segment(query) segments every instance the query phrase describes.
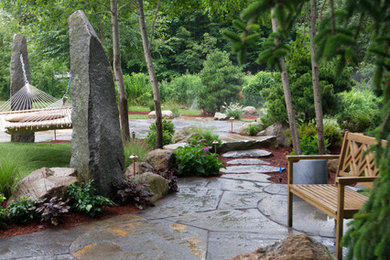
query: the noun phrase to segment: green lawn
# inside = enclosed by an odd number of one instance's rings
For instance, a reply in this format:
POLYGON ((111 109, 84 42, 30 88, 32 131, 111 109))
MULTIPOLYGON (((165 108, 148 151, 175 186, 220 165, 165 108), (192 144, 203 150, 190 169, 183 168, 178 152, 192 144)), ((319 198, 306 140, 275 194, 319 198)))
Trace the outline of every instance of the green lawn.
POLYGON ((70 143, 33 143, 29 144, 13 143, 0 143, 0 158, 5 157, 9 157, 14 158, 19 165, 20 174, 20 178, 24 177, 33 171, 40 168, 45 167, 69 167, 70 158, 71 156, 70 147, 70 143))
POLYGON ((129 114, 129 119, 148 119, 148 115, 146 114, 129 114))
POLYGON ((129 106, 128 109, 130 111, 149 111, 151 110, 147 107, 143 106, 129 106))

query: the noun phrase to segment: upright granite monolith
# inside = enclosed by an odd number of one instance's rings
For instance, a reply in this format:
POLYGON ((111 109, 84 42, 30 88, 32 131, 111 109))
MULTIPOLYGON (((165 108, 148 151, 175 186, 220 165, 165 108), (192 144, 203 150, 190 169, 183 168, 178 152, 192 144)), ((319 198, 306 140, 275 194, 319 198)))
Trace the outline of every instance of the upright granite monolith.
POLYGON ((119 114, 116 102, 114 84, 110 66, 101 43, 83 11, 76 11, 68 19, 69 27, 71 70, 72 78, 71 82, 72 98, 72 119, 73 129, 71 147, 72 154, 71 161, 71 166, 77 170, 79 177, 84 180, 93 179, 100 194, 110 197, 114 194, 116 185, 123 182, 124 154, 119 122, 119 114))
MULTIPOLYGON (((23 35, 15 34, 13 38, 12 52, 11 56, 10 71, 10 88, 11 110, 30 109, 32 104, 25 103, 28 107, 15 106, 12 97, 15 94, 22 88, 31 80, 29 64, 27 50, 27 46, 26 39, 23 35), (23 66, 21 59, 22 54, 23 66), (22 70, 24 65, 24 71, 22 70)), ((27 143, 30 142, 34 142, 34 132, 27 132, 25 133, 19 133, 11 135, 11 142, 23 142, 27 143)))

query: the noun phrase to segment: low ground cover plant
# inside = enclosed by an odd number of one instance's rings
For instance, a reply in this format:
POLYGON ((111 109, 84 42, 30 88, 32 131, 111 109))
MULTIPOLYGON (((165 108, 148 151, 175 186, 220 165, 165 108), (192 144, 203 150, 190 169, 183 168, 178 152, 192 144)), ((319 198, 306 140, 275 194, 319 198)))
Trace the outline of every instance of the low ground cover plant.
POLYGON ((210 148, 207 146, 205 142, 200 141, 199 136, 193 136, 193 138, 189 140, 189 146, 181 147, 174 151, 174 153, 179 163, 179 167, 177 175, 180 177, 185 176, 214 176, 219 174, 219 168, 226 168, 222 163, 221 159, 218 158, 217 154, 211 153, 209 151, 210 148))
POLYGON ((149 189, 148 186, 141 184, 136 184, 132 181, 128 181, 123 183, 118 187, 117 194, 117 199, 121 204, 125 204, 134 203, 136 207, 140 209, 144 209, 145 207, 153 205, 154 204, 150 202, 150 198, 154 195, 149 189))
POLYGON ((7 213, 5 208, 3 208, 2 204, 3 204, 6 198, 3 194, 0 193, 0 228, 7 225, 7 213))
POLYGON ((36 210, 35 208, 35 212, 39 217, 40 215, 40 221, 43 222, 49 223, 55 226, 59 224, 62 219, 62 215, 69 212, 70 208, 62 199, 63 198, 53 197, 41 201, 37 201, 35 204, 36 210))
POLYGON ((7 208, 7 214, 8 218, 15 222, 19 224, 23 224, 34 219, 35 213, 35 209, 36 209, 34 201, 31 200, 26 197, 23 197, 19 200, 17 200, 10 202, 7 208))
POLYGON ((67 202, 71 207, 71 209, 76 211, 90 216, 95 217, 99 215, 103 212, 103 206, 113 206, 116 204, 109 199, 103 196, 97 194, 95 187, 93 185, 93 181, 91 180, 87 182, 80 184, 73 184, 68 186, 67 193, 68 198, 67 202))

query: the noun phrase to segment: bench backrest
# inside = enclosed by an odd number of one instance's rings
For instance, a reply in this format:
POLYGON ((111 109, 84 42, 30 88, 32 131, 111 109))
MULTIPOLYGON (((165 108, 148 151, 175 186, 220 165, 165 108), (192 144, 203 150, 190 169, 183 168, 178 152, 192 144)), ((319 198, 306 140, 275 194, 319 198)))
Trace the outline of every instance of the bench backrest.
MULTIPOLYGON (((376 144, 377 142, 375 138, 366 136, 362 134, 346 132, 344 138, 340 155, 340 158, 338 167, 337 176, 354 177, 364 176, 369 177, 378 175, 379 171, 375 166, 374 161, 374 156, 372 152, 366 153, 367 148, 373 144, 376 144)), ((386 141, 382 141, 382 145, 386 145, 386 141)))

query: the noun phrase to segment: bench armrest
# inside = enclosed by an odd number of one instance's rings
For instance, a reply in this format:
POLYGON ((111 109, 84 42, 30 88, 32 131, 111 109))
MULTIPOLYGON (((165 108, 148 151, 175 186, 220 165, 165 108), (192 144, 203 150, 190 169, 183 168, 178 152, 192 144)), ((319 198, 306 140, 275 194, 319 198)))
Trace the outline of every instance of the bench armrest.
POLYGON ((327 159, 325 160, 333 159, 337 159, 341 156, 339 155, 288 155, 286 157, 288 161, 288 167, 287 171, 288 177, 288 184, 292 184, 293 182, 293 163, 295 162, 299 162, 300 160, 311 159, 327 159))
POLYGON ((297 162, 301 160, 310 159, 327 159, 325 160, 333 159, 337 159, 341 156, 339 155, 287 155, 286 157, 289 163, 290 162, 297 162))
POLYGON ((344 185, 348 185, 353 184, 359 182, 372 182, 379 178, 379 176, 366 177, 362 176, 363 177, 340 177, 336 178, 336 184, 344 185))

